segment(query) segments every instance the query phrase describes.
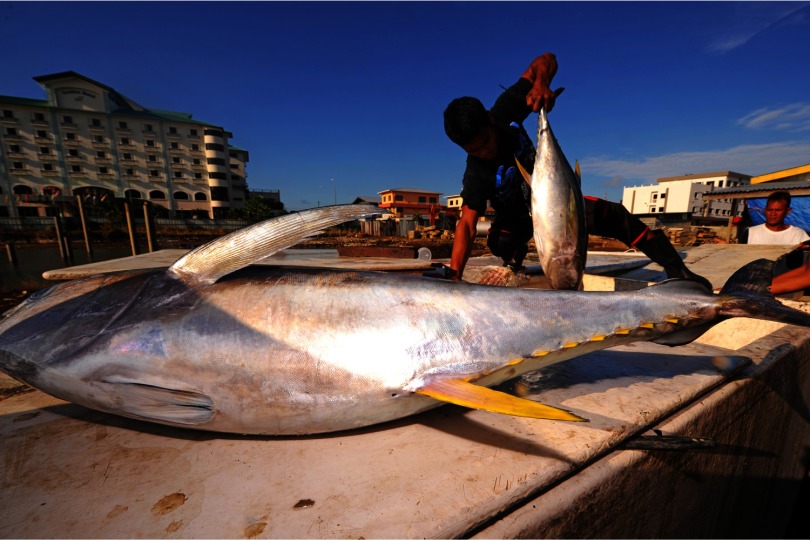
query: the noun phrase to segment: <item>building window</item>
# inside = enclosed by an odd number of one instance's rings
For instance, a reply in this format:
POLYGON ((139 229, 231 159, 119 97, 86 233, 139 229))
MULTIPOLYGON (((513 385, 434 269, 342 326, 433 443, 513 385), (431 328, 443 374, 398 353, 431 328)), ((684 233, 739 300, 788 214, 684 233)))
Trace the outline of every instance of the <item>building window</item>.
POLYGON ((50 155, 51 153, 51 149, 48 147, 40 147, 39 149, 39 153, 42 155, 50 155))
POLYGON ((94 138, 94 142, 103 144, 105 143, 105 139, 104 136, 100 135, 95 135, 94 138))
POLYGON ((96 156, 99 159, 106 159, 106 152, 102 151, 97 151, 96 156))
POLYGON ((155 140, 150 139, 146 139, 148 140, 145 140, 145 146, 148 147, 155 147, 155 140))
POLYGON ((171 143, 170 144, 170 148, 175 150, 179 149, 179 145, 177 142, 173 142, 171 143))
POLYGON ((175 171, 174 174, 174 178, 177 179, 181 179, 183 178, 183 174, 182 171, 175 171))
POLYGON ((189 135, 194 137, 198 136, 198 130, 196 129, 190 129, 189 131, 189 135))
POLYGON ((9 152, 12 153, 21 153, 21 149, 19 145, 14 144, 9 146, 9 152))
POLYGON ((24 166, 22 162, 13 162, 12 167, 16 170, 23 170, 24 168, 24 166))
POLYGON ((197 144, 192 144, 191 147, 192 151, 199 151, 200 149, 199 145, 197 144))
POLYGON ((17 130, 18 129, 9 127, 7 128, 6 129, 6 135, 9 136, 13 136, 11 137, 17 136, 17 130))
POLYGON ((189 196, 186 192, 180 191, 175 191, 173 194, 173 198, 176 200, 189 200, 189 196))
POLYGON ((150 171, 149 172, 151 177, 159 177, 160 175, 160 174, 159 170, 155 169, 150 169, 150 171))
POLYGON ((127 129, 128 127, 127 122, 123 121, 119 121, 118 125, 119 129, 127 129))
POLYGON ((109 169, 106 167, 102 167, 104 166, 100 167, 99 168, 99 174, 109 174, 109 169))
POLYGON ((71 171, 74 173, 81 173, 82 171, 82 167, 79 165, 72 165, 71 167, 71 171))
POLYGON ((63 124, 73 124, 73 120, 72 116, 66 115, 64 116, 63 117, 63 124))
POLYGON ((14 119, 13 111, 9 110, 3 110, 3 118, 10 119, 14 119))
POLYGON ((199 180, 203 178, 202 175, 202 173, 196 172, 198 173, 194 173, 194 178, 195 180, 199 180))
POLYGON ((133 156, 132 153, 123 153, 122 155, 122 159, 126 161, 131 161, 133 160, 133 156))
POLYGON ((402 202, 404 200, 403 195, 395 195, 395 201, 398 202, 402 202))
POLYGON ((227 180, 227 175, 226 173, 216 172, 212 172, 210 173, 209 174, 209 178, 213 179, 222 180, 227 180))
POLYGON ((225 160, 222 158, 207 158, 207 163, 211 165, 222 165, 222 166, 226 165, 225 160))
POLYGON ((37 138, 46 139, 48 138, 48 135, 46 131, 44 130, 37 130, 36 132, 36 136, 37 138))
POLYGON ((661 193, 663 194, 660 194, 660 199, 663 200, 666 198, 666 194, 665 193, 661 193))
POLYGON ((201 160, 197 158, 194 158, 193 161, 193 165, 201 165, 201 160))
POLYGON ((158 160, 158 156, 153 154, 149 154, 151 155, 148 155, 148 161, 154 163, 156 163, 158 160))
POLYGON ((422 204, 426 203, 427 200, 425 196, 419 196, 418 199, 418 203, 422 204))
POLYGON ((224 151, 224 147, 222 144, 208 143, 206 144, 205 145, 205 149, 208 150, 224 151))
POLYGON ((90 124, 91 127, 102 127, 101 120, 97 119, 93 118, 95 119, 91 119, 90 124))
POLYGON ((79 151, 76 149, 69 149, 68 152, 68 156, 71 157, 77 158, 80 157, 79 151))
POLYGON ((180 157, 174 156, 176 157, 172 157, 172 162, 176 164, 182 163, 180 157))
POLYGON ((228 192, 227 188, 223 187, 210 187, 211 195, 211 201, 227 201, 229 200, 228 196, 228 192))
POLYGON ((153 132, 153 125, 151 124, 144 124, 143 129, 143 131, 148 132, 153 132))
POLYGON ((157 190, 152 190, 154 191, 150 191, 149 195, 150 199, 154 199, 165 200, 166 198, 165 194, 161 191, 157 190))
POLYGON ((33 113, 32 121, 35 122, 45 122, 45 118, 43 113, 33 113))
POLYGON ((76 135, 75 133, 70 132, 66 132, 65 135, 65 139, 69 141, 73 141, 77 140, 76 135))
POLYGON ((430 203, 434 203, 433 204, 437 203, 437 198, 435 197, 430 197, 430 203))
POLYGON ((198 192, 196 194, 195 192, 194 199, 196 201, 206 201, 207 199, 206 195, 204 193, 198 192))
POLYGON ((134 176, 135 174, 135 172, 133 168, 129 168, 125 169, 125 174, 128 176, 134 176))
POLYGON ((124 146, 129 146, 131 143, 129 138, 127 137, 122 137, 121 140, 121 145, 124 146))
POLYGON ((53 164, 49 163, 45 163, 44 165, 43 163, 42 170, 45 171, 53 171, 54 169, 53 164))

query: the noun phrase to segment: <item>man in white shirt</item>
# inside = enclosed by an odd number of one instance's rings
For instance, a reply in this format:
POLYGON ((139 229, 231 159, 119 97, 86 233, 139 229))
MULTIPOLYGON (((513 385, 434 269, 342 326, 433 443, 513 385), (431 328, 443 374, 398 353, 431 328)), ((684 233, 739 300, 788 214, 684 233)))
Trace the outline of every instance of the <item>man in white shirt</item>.
POLYGON ((748 244, 791 245, 796 245, 810 239, 807 233, 802 229, 785 223, 785 219, 791 211, 791 195, 786 191, 778 191, 772 193, 768 198, 764 212, 766 219, 766 223, 749 228, 748 233, 748 244))

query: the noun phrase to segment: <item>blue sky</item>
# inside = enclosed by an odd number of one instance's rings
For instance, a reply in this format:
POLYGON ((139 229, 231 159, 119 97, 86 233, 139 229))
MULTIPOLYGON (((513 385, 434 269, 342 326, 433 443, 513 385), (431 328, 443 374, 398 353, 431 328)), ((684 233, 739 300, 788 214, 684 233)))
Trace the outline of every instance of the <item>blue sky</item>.
MULTIPOLYGON (((45 95, 32 77, 71 70, 108 85, 146 107, 192 113, 199 120, 221 125, 235 135, 230 142, 249 151, 248 182, 252 189, 279 189, 286 207, 293 210, 355 199, 397 186, 429 189, 447 195, 460 193, 465 154, 443 135, 442 113, 449 100, 462 95, 477 96, 489 107, 504 86, 514 83, 534 57, 548 50, 557 54, 559 70, 552 87, 566 87, 549 119, 567 159, 581 162, 584 193, 620 201, 623 186, 653 184, 658 177, 727 170, 754 175, 810 163, 810 2, 404 2, 175 2, 1 2, 0 7, 0 50, 4 51, 0 94, 43 99, 45 95)), ((535 132, 536 114, 524 123, 530 134, 535 132)))

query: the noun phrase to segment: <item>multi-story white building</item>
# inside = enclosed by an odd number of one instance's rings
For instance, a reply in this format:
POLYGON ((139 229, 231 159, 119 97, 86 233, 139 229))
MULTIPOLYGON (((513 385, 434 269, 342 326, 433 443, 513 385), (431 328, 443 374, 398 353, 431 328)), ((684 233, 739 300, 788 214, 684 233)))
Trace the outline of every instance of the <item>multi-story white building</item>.
POLYGON ((733 187, 750 184, 751 176, 729 171, 658 178, 656 185, 624 187, 622 203, 633 215, 655 218, 663 223, 688 224, 692 222, 709 223, 713 221, 722 222, 732 216, 732 206, 731 199, 713 200, 704 200, 703 194, 718 188, 733 187))
POLYGON ((193 119, 191 114, 151 109, 142 106, 110 87, 77 73, 71 71, 33 78, 45 89, 46 100, 0 96, 0 217, 47 216, 53 200, 69 201, 77 195, 148 200, 166 208, 175 214, 206 213, 212 218, 222 216, 224 209, 243 207, 247 188, 245 166, 248 160, 248 151, 229 145, 230 133, 220 126, 193 119))

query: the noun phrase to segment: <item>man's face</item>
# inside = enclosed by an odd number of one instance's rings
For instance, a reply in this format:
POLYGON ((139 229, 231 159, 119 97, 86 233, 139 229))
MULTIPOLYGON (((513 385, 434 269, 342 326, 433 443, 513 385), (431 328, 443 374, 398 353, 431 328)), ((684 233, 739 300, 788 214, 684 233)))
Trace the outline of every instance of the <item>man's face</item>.
POLYGON ((493 160, 497 155, 497 132, 491 124, 485 128, 469 143, 462 147, 468 154, 479 159, 486 160, 493 160))
POLYGON ((784 222, 785 218, 789 214, 791 210, 788 206, 785 201, 777 200, 767 202, 765 210, 766 224, 770 226, 781 226, 784 222))

